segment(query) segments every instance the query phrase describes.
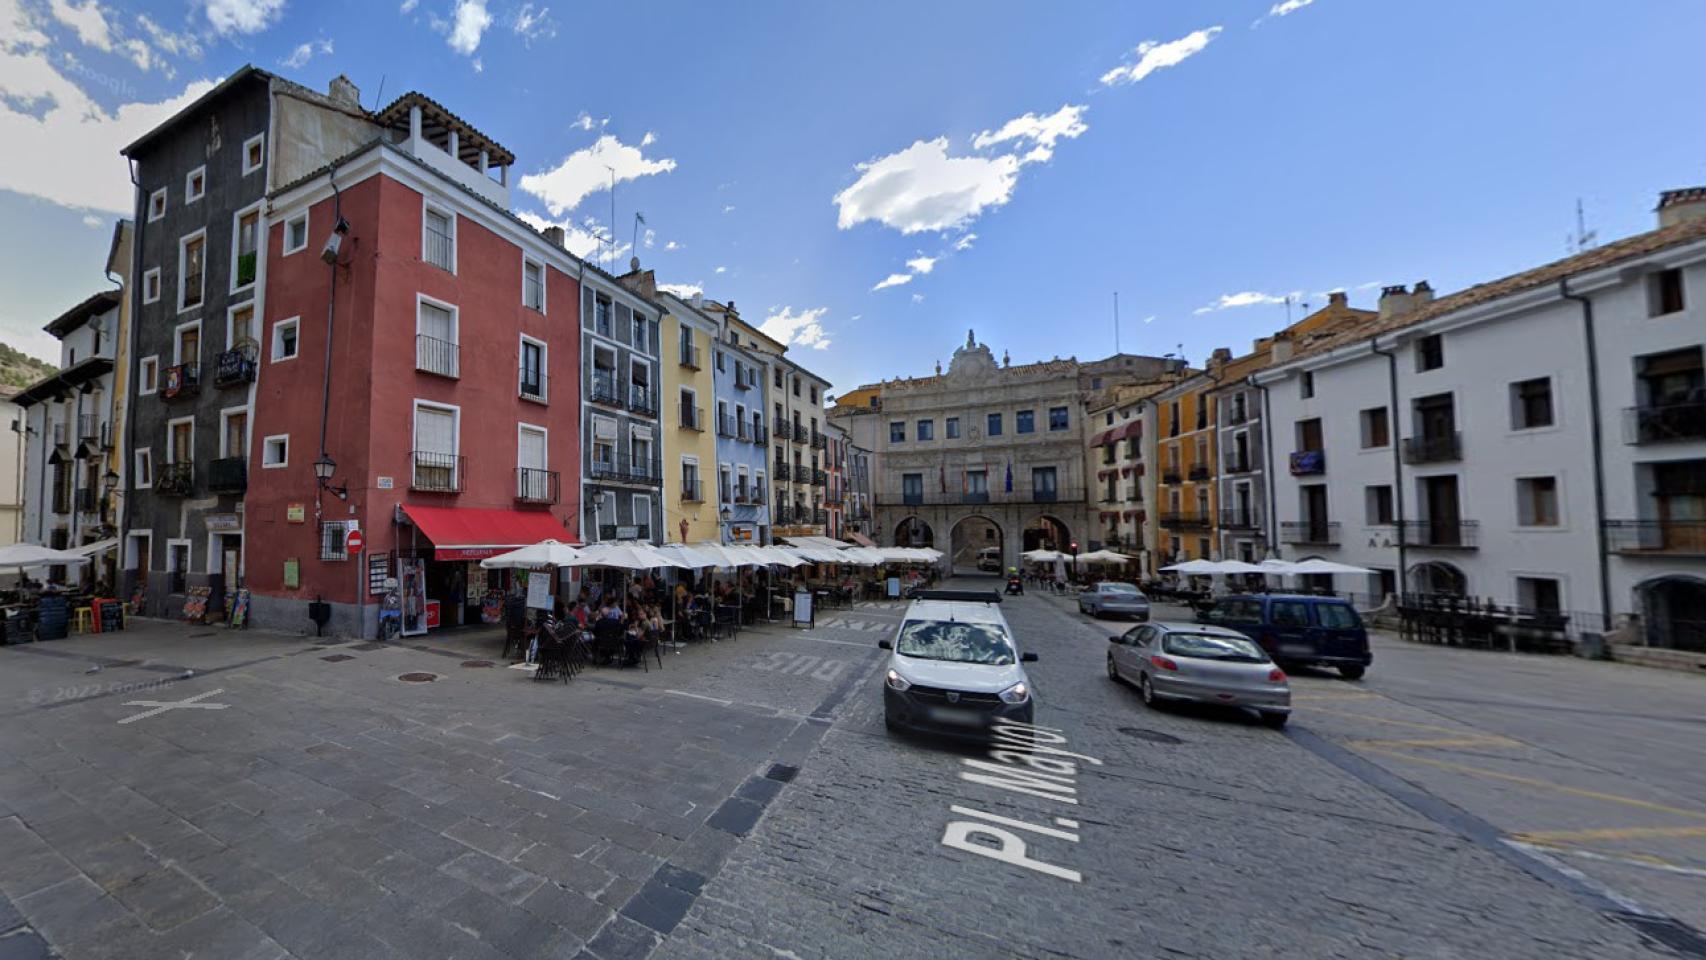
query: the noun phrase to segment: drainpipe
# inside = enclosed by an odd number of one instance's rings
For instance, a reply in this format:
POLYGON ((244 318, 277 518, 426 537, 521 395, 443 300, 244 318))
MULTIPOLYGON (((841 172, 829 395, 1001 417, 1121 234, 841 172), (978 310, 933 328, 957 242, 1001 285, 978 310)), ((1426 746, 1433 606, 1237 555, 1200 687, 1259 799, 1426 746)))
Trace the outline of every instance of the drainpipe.
MULTIPOLYGON (((127 380, 125 405, 127 412, 124 425, 125 437, 120 456, 130 458, 131 462, 123 464, 124 490, 123 509, 119 515, 119 565, 121 576, 127 560, 131 522, 128 509, 133 504, 136 479, 134 467, 134 453, 136 449, 136 418, 128 402, 138 387, 136 367, 139 361, 136 341, 140 330, 141 282, 132 282, 130 293, 130 310, 129 339, 126 344, 127 380)), ((139 199, 132 247, 131 278, 137 278, 143 253, 146 229, 146 217, 141 205, 142 190, 136 175, 135 161, 127 157, 127 167, 136 195, 139 199)), ((153 536, 148 538, 148 558, 139 557, 138 562, 152 568, 153 536)), ((150 457, 150 470, 154 466, 150 457)))
MULTIPOLYGON (((319 454, 322 459, 327 456, 326 442, 328 425, 330 377, 332 364, 332 350, 338 265, 335 257, 328 265, 330 276, 330 291, 328 299, 326 341, 324 364, 322 398, 322 413, 319 438, 319 454)), ((334 232, 341 221, 341 194, 335 183, 336 163, 328 167, 328 181, 334 194, 334 232)), ((316 503, 318 520, 322 519, 324 484, 317 481, 316 503)))
POLYGON ((1262 424, 1264 443, 1264 483, 1268 501, 1267 520, 1265 524, 1268 548, 1268 552, 1277 557, 1278 536, 1275 479, 1274 451, 1272 439, 1272 424, 1269 388, 1264 384, 1257 383, 1255 376, 1251 375, 1248 381, 1261 392, 1262 402, 1262 424))
POLYGON ((1605 528, 1604 461, 1596 335, 1592 301, 1588 297, 1570 292, 1568 287, 1569 277, 1559 280, 1560 297, 1581 304, 1590 404, 1590 433, 1592 449, 1595 510, 1595 522, 1602 629, 1609 630, 1612 622, 1611 611, 1609 565, 1605 528))
POLYGON ((1405 521, 1403 475, 1398 422, 1397 359, 1395 352, 1381 349, 1377 338, 1370 341, 1371 352, 1387 358, 1389 389, 1389 437, 1392 453, 1394 483, 1393 498, 1397 535, 1398 563, 1397 580, 1400 595, 1407 593, 1407 533, 1405 521))

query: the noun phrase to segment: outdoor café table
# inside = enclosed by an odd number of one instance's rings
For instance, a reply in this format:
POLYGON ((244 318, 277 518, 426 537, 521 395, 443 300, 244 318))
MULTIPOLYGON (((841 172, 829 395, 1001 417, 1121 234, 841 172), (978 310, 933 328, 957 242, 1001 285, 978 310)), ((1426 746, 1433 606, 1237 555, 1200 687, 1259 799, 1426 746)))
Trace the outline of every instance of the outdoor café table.
POLYGON ((737 604, 717 604, 716 609, 716 618, 717 622, 728 626, 731 632, 731 638, 738 635, 741 623, 741 606, 737 604))

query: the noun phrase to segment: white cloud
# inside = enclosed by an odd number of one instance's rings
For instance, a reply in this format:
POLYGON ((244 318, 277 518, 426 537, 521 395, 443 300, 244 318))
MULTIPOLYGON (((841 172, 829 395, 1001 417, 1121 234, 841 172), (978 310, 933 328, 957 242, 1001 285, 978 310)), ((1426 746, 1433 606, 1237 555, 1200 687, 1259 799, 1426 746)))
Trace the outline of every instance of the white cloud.
POLYGON ((838 227, 845 230, 866 221, 875 221, 906 234, 950 229, 967 223, 988 208, 1005 204, 1010 199, 1021 162, 1015 155, 950 157, 946 136, 919 141, 898 152, 856 165, 859 179, 833 197, 838 213, 838 227))
POLYGON ((588 261, 614 267, 622 258, 632 252, 631 244, 618 241, 613 248, 610 242, 611 233, 594 217, 584 217, 579 225, 571 221, 557 222, 531 212, 521 211, 515 215, 538 231, 555 225, 565 230, 564 246, 569 252, 588 261))
POLYGON ((51 0, 50 9, 54 18, 62 24, 72 28, 82 43, 103 51, 111 52, 113 48, 112 32, 104 14, 96 0, 86 0, 81 7, 69 0, 51 0))
POLYGON ((91 214, 84 216, 81 222, 86 226, 92 229, 99 229, 106 223, 101 217, 91 214))
POLYGON ((23 6, 20 0, 0 0, 0 51, 28 50, 46 47, 50 42, 49 37, 42 31, 34 13, 23 6))
POLYGON ((975 233, 968 233, 956 240, 953 246, 954 250, 959 251, 964 251, 970 249, 979 236, 975 233))
POLYGON ((892 287, 903 285, 911 282, 913 275, 909 273, 892 273, 883 280, 879 282, 871 288, 872 292, 892 287))
POLYGON ((690 300, 697 295, 703 295, 703 283, 680 283, 678 284, 659 284, 658 289, 672 294, 684 300, 690 300))
POLYGON ((486 7, 486 0, 457 0, 452 21, 448 26, 447 43, 453 51, 465 56, 472 56, 479 47, 484 31, 490 26, 492 18, 486 7))
POLYGON ((725 205, 722 209, 722 213, 726 214, 734 212, 737 208, 733 205, 725 205))
POLYGON ((1012 141, 1032 143, 1032 149, 1021 156, 1021 163, 1045 162, 1052 157, 1054 145, 1060 138, 1075 139, 1089 129, 1082 119, 1088 107, 1080 105, 1064 105, 1053 114, 1041 115, 1030 113, 1010 120, 997 130, 980 132, 973 139, 973 148, 982 149, 1012 141))
POLYGON ((1269 9, 1269 16, 1284 16, 1313 4, 1314 0, 1285 0, 1275 4, 1269 9))
POLYGON ((224 36, 236 33, 252 35, 264 31, 279 19, 282 14, 285 0, 202 0, 206 17, 217 33, 224 36))
POLYGON ((591 131, 596 123, 587 111, 583 110, 577 116, 575 120, 571 125, 584 131, 591 131))
POLYGON ((1153 321, 1157 319, 1157 315, 1150 315, 1145 317, 1142 322, 1147 325, 1152 323, 1153 321))
POLYGON ((175 33, 162 27, 145 14, 139 14, 136 19, 150 38, 156 49, 170 56, 183 56, 198 59, 202 56, 203 50, 199 40, 192 32, 175 33))
POLYGON ((1100 78, 1103 85, 1129 84, 1141 81, 1157 70, 1178 65, 1190 57, 1202 51, 1223 29, 1220 25, 1199 30, 1179 39, 1167 42, 1145 41, 1136 48, 1137 62, 1112 69, 1100 78))
POLYGON ((789 305, 772 311, 759 327, 762 332, 785 345, 810 347, 816 349, 826 349, 832 344, 819 320, 828 310, 822 307, 802 310, 796 314, 789 305))
POLYGON ((1200 315, 1228 309, 1260 305, 1273 305, 1284 304, 1288 298, 1297 298, 1301 296, 1301 292, 1293 292, 1289 294, 1272 294, 1256 291, 1245 291, 1232 294, 1223 294, 1210 304, 1196 309, 1194 313, 1200 315))
POLYGON ((320 39, 303 43, 297 46, 289 56, 280 61, 281 65, 293 69, 298 69, 306 65, 316 54, 323 55, 330 55, 334 52, 333 41, 327 38, 320 39))
POLYGON ((649 146, 656 142, 656 135, 652 132, 649 131, 644 134, 640 143, 641 147, 649 146))
POLYGON ((523 38, 525 44, 530 45, 533 40, 555 38, 557 29, 548 7, 540 7, 536 12, 531 2, 523 4, 516 13, 512 22, 513 33, 523 38))
POLYGON ((921 254, 917 257, 906 261, 906 265, 917 275, 930 274, 940 257, 928 257, 921 254))
POLYGON ((713 272, 720 275, 726 273, 728 269, 726 266, 716 266, 713 272))
POLYGON ((518 181, 521 189, 540 198, 554 216, 560 216, 576 207, 586 196, 611 187, 611 166, 615 169, 615 180, 620 182, 674 170, 677 163, 672 159, 648 159, 638 147, 621 143, 613 134, 603 134, 592 146, 573 152, 554 168, 540 173, 525 175, 518 181))
POLYGON ((151 103, 124 103, 110 114, 55 68, 44 51, 14 52, 23 43, 32 42, 15 33, 0 42, 0 142, 13 146, 0 163, 0 187, 69 207, 130 214, 134 201, 127 163, 118 151, 213 88, 215 81, 197 80, 169 100, 151 103), (31 144, 52 146, 54 157, 51 163, 24 162, 16 147, 31 144))
POLYGON ((471 62, 471 66, 476 74, 483 73, 483 58, 475 57, 471 62))
POLYGON ((911 302, 915 304, 924 302, 925 296, 919 293, 915 293, 911 295, 911 302))
POLYGON ((669 251, 676 251, 684 248, 684 245, 674 240, 670 240, 665 243, 664 250, 669 251))
POLYGON ((654 229, 648 228, 643 233, 642 245, 649 250, 655 246, 655 239, 656 235, 654 229))
POLYGON ((407 14, 413 11, 418 4, 419 0, 402 0, 399 9, 400 13, 407 14))

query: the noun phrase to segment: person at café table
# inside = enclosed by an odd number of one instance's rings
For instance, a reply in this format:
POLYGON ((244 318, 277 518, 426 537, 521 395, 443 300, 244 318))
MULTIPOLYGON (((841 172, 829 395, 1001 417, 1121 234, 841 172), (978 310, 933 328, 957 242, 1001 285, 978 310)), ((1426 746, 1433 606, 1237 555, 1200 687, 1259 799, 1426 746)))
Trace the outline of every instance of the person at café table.
POLYGON ((622 622, 624 618, 623 611, 616 604, 613 598, 606 597, 598 612, 598 619, 603 620, 608 619, 622 622))

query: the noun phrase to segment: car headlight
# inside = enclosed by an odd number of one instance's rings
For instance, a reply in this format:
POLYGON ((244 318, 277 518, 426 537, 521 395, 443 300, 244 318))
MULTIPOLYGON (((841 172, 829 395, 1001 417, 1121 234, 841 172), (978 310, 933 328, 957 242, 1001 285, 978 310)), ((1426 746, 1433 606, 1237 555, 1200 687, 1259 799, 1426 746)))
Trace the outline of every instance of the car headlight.
POLYGON ((898 692, 903 692, 909 689, 913 685, 903 677, 895 669, 889 669, 886 675, 886 683, 888 687, 898 692))
POLYGON ((1015 704, 1023 703, 1030 697, 1027 684, 1021 681, 1002 691, 999 695, 1004 702, 1015 704))

